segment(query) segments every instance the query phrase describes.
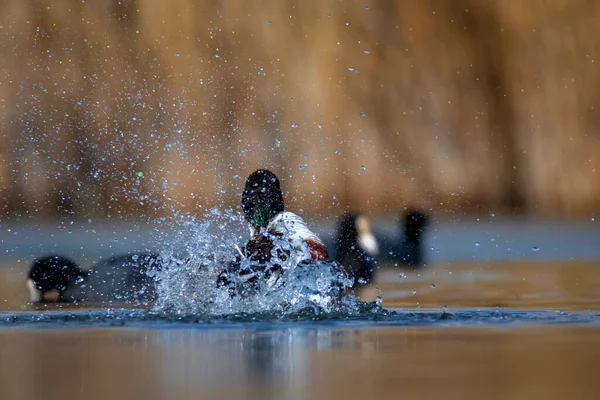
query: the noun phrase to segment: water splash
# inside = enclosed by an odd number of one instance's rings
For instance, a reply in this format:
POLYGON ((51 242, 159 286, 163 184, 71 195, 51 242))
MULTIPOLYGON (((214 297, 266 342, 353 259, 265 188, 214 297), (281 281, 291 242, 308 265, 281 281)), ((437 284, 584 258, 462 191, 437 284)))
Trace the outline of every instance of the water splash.
POLYGON ((150 312, 166 315, 215 317, 242 313, 255 314, 268 313, 281 319, 310 310, 316 315, 324 313, 339 313, 354 315, 361 312, 361 303, 351 292, 352 281, 338 263, 326 261, 299 261, 286 238, 272 238, 275 246, 274 251, 282 251, 291 255, 284 260, 278 260, 278 274, 274 276, 263 272, 277 266, 267 263, 267 268, 257 268, 257 264, 243 257, 241 250, 245 240, 243 235, 236 236, 233 232, 239 231, 245 224, 242 218, 229 210, 222 212, 216 208, 209 211, 202 221, 187 215, 180 215, 176 221, 178 232, 174 239, 166 241, 161 256, 163 261, 161 269, 148 272, 156 279, 158 299, 150 312), (216 283, 228 266, 235 262, 241 270, 256 271, 246 275, 232 274, 230 284, 220 286, 216 283))

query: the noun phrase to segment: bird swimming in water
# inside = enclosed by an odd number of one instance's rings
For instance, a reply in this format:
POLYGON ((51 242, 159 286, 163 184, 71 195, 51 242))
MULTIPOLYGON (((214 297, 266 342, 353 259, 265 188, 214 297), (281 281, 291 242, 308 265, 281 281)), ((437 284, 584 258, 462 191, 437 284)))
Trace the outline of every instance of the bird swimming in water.
POLYGON ((329 258, 327 250, 319 237, 311 231, 301 217, 289 211, 285 211, 283 196, 278 178, 270 170, 260 169, 253 173, 247 178, 242 196, 242 207, 245 218, 249 225, 251 238, 249 244, 256 241, 262 241, 264 237, 269 236, 284 237, 290 242, 292 249, 296 251, 302 260, 325 260, 329 258))
POLYGON ((379 247, 377 241, 370 228, 370 222, 366 216, 358 214, 349 213, 342 216, 339 221, 337 229, 336 240, 337 249, 335 259, 338 262, 345 268, 347 273, 355 279, 355 284, 365 284, 371 282, 373 275, 376 262, 375 258, 379 252, 379 247))
POLYGON ((354 277, 358 284, 370 283, 374 276, 374 267, 379 262, 393 262, 398 265, 419 266, 425 263, 423 252, 423 236, 430 217, 423 210, 411 208, 401 215, 400 222, 403 238, 400 242, 392 243, 388 240, 377 240, 370 229, 370 223, 365 216, 358 214, 347 214, 341 217, 337 226, 335 260, 345 267, 347 272, 354 277))
POLYGON ((232 277, 246 277, 247 282, 255 282, 258 277, 262 275, 271 284, 278 279, 284 268, 284 264, 291 262, 297 264, 313 260, 328 260, 329 256, 326 247, 318 236, 309 229, 307 225, 301 217, 285 209, 283 196, 279 180, 273 172, 265 169, 259 169, 248 176, 246 180, 241 203, 245 219, 248 224, 250 232, 250 239, 240 251, 240 256, 228 264, 224 271, 219 275, 218 284, 232 287, 232 277), (248 259, 250 263, 243 264, 243 259, 248 259))
POLYGON ((79 266, 71 260, 61 256, 47 256, 35 260, 28 273, 28 278, 26 283, 30 296, 30 302, 39 302, 44 301, 47 293, 51 291, 58 291, 58 301, 65 301, 65 292, 74 285, 83 282, 87 274, 79 266))
POLYGON ((58 302, 101 302, 122 301, 128 303, 142 304, 151 302, 156 298, 154 279, 147 273, 152 270, 158 270, 162 267, 160 257, 155 255, 142 253, 116 256, 101 260, 94 266, 86 271, 70 259, 60 256, 48 256, 36 259, 29 270, 27 284, 31 302, 41 302, 49 300, 48 296, 51 291, 58 291, 58 302))

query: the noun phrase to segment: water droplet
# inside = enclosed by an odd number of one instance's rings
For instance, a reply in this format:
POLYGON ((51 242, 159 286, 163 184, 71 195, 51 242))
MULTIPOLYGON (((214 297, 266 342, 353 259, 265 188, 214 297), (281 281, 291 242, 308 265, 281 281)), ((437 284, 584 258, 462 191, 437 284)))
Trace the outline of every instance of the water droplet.
POLYGON ((592 222, 595 221, 595 218, 592 217, 591 220, 592 222))
POLYGON ((376 305, 380 307, 382 306, 382 300, 381 296, 377 296, 376 299, 376 305))
POLYGON ((368 55, 369 53, 370 55, 370 51, 366 49, 363 51, 363 53, 368 55))
POLYGON ((352 72, 355 70, 353 66, 349 66, 351 67, 348 67, 348 69, 351 73, 352 72))
POLYGON ((290 102, 294 102, 294 98, 292 96, 290 99, 290 102))
POLYGON ((495 213, 490 213, 490 217, 495 217, 495 213))
POLYGON ((480 247, 481 243, 480 242, 476 242, 475 245, 476 247, 480 247))
POLYGON ((416 289, 413 289, 412 294, 414 295, 418 294, 417 293, 416 289))
POLYGON ((447 305, 444 305, 443 308, 443 312, 446 313, 448 309, 447 305))
POLYGON ((357 282, 360 284, 365 284, 367 283, 365 279, 361 277, 359 278, 358 278, 357 282))
POLYGON ((268 21, 268 24, 272 24, 272 22, 270 21, 268 21))
POLYGON ((434 289, 436 288, 435 284, 431 284, 431 288, 434 289))
POLYGON ((535 247, 532 247, 532 251, 537 252, 539 251, 539 248, 537 246, 533 246, 535 247))
POLYGON ((281 144, 280 140, 276 139, 275 140, 275 146, 279 148, 281 144))
POLYGON ((299 126, 295 123, 293 123, 292 122, 291 127, 295 129, 296 128, 299 126))
POLYGON ((299 167, 300 170, 305 170, 307 168, 307 164, 301 164, 299 167))
POLYGON ((365 138, 364 137, 361 139, 362 143, 365 143, 365 138))
POLYGON ((181 55, 179 53, 175 53, 175 56, 178 57, 181 55))
POLYGON ((407 278, 406 274, 404 272, 400 272, 399 275, 400 278, 405 279, 407 278))
POLYGON ((369 6, 365 6, 365 10, 369 11, 367 10, 369 10, 369 6))
POLYGON ((93 222, 92 219, 88 219, 87 222, 90 224, 93 222))
POLYGON ((365 117, 367 115, 363 112, 361 112, 360 115, 361 117, 365 117))

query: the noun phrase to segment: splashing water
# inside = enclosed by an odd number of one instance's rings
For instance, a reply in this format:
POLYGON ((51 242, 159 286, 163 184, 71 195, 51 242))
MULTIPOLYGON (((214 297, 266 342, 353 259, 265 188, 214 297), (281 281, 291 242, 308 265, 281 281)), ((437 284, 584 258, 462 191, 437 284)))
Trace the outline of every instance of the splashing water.
POLYGON ((223 212, 213 208, 202 222, 193 217, 180 215, 177 220, 177 234, 173 240, 167 241, 161 253, 163 264, 161 269, 147 272, 156 279, 158 298, 151 312, 159 314, 191 315, 213 317, 243 313, 256 315, 268 313, 275 318, 287 318, 291 315, 307 315, 337 314, 356 315, 365 305, 349 292, 353 282, 338 263, 326 261, 300 261, 287 238, 272 238, 274 246, 272 253, 281 252, 291 255, 284 260, 276 258, 278 267, 268 262, 259 268, 259 264, 243 257, 240 248, 245 238, 232 234, 245 222, 230 210, 223 212), (216 280, 237 257, 239 270, 256 271, 246 275, 232 274, 228 276, 233 284, 219 287, 216 280), (264 272, 277 268, 279 273, 268 274, 264 272))

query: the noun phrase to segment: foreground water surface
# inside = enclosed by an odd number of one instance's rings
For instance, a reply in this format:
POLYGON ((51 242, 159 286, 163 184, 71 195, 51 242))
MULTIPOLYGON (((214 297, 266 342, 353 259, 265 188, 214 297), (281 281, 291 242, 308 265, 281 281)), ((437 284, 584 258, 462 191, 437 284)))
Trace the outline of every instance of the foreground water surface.
POLYGON ((571 325, 499 329, 495 327, 463 328, 420 327, 344 329, 327 327, 268 329, 82 329, 3 330, 0 334, 0 399, 136 398, 156 399, 245 398, 299 399, 310 398, 381 398, 532 399, 593 399, 600 389, 598 358, 600 351, 600 332, 596 327, 571 325))
POLYGON ((593 263, 510 263, 439 265, 417 270, 382 267, 375 283, 359 293, 366 301, 382 295, 384 310, 370 304, 359 316, 301 314, 275 319, 269 315, 187 316, 157 315, 141 309, 98 308, 91 304, 75 307, 52 304, 36 309, 29 305, 22 283, 26 265, 7 264, 0 268, 0 288, 3 306, 0 315, 0 399, 129 398, 165 399, 234 398, 349 398, 382 397, 487 399, 524 398, 595 398, 600 390, 600 316, 597 265, 593 263))
MULTIPOLYGON (((545 237, 531 237, 520 251, 529 255, 520 259, 493 256, 493 251, 476 255, 493 241, 464 252, 463 257, 435 258, 424 269, 401 268, 389 263, 382 264, 373 283, 357 293, 363 302, 359 311, 351 315, 306 309, 289 314, 251 313, 180 315, 133 308, 121 303, 34 306, 28 303, 24 282, 33 247, 9 252, 0 263, 0 399, 137 398, 157 399, 242 398, 405 398, 530 399, 596 398, 600 390, 600 283, 599 264, 592 255, 588 235, 570 238, 575 257, 558 244, 547 258, 553 233, 545 237), (531 251, 530 243, 542 243, 539 250, 531 251), (381 296, 381 308, 374 301, 381 296)), ((497 240, 515 250, 515 243, 497 240)), ((445 241, 438 248, 452 247, 445 241)), ((68 243, 57 242, 68 249, 68 243)))

